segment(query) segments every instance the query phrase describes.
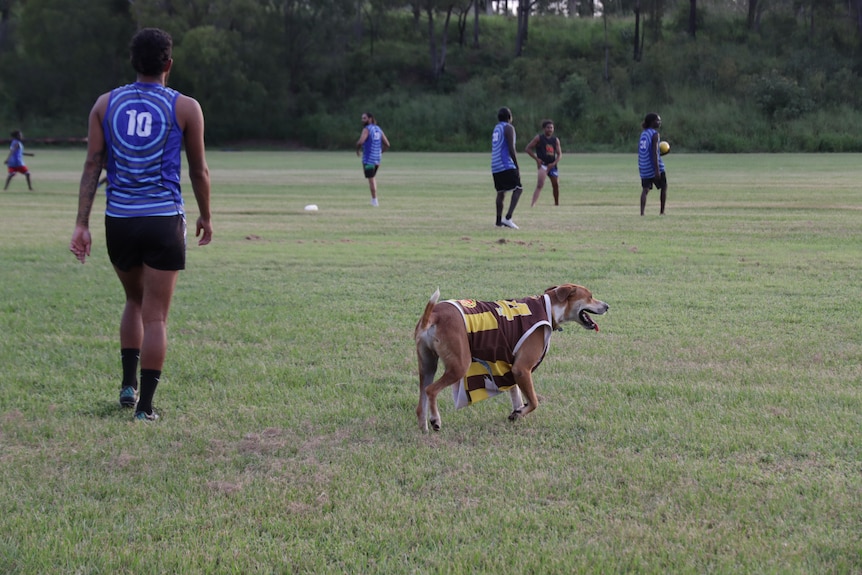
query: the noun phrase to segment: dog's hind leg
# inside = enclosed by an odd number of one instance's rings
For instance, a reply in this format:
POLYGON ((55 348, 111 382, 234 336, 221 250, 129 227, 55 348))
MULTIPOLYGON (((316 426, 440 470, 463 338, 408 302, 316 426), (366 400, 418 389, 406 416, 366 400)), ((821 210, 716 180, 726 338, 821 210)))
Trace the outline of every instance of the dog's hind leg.
POLYGON ((428 403, 427 389, 433 382, 436 374, 438 363, 438 356, 431 350, 425 347, 420 344, 417 348, 418 361, 419 365, 419 401, 416 410, 420 430, 424 431, 428 431, 428 403))
POLYGON ((520 416, 525 406, 522 397, 519 387, 516 385, 509 389, 509 392, 512 405, 512 412, 509 417, 510 420, 514 420, 520 416))

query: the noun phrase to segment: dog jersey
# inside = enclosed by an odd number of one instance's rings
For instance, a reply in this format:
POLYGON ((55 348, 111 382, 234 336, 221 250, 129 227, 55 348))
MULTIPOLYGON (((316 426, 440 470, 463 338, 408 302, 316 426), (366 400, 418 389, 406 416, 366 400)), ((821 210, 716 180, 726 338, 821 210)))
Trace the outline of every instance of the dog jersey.
POLYGON ((482 302, 474 300, 448 300, 444 302, 455 306, 464 318, 472 360, 466 375, 452 391, 457 409, 495 395, 516 385, 511 369, 516 355, 526 338, 538 329, 544 329, 544 345, 542 354, 533 370, 541 363, 548 349, 552 331, 550 298, 546 294, 515 300, 499 300, 491 302, 482 302))

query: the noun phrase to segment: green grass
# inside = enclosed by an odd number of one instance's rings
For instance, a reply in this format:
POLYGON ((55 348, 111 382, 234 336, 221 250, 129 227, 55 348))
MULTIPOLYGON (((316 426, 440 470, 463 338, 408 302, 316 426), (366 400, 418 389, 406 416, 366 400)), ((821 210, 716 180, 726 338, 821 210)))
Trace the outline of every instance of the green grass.
MULTIPOLYGON (((168 357, 155 404, 163 418, 154 425, 135 424, 118 405, 120 287, 106 256, 101 218, 95 215, 93 257, 82 267, 67 250, 75 215, 82 151, 38 151, 31 163, 35 193, 17 179, 0 196, 2 292, 0 323, 0 573, 52 573, 862 573, 862 263, 862 166, 857 155, 671 155, 666 158, 670 183, 667 216, 658 217, 657 197, 650 196, 645 217, 638 216, 639 184, 633 155, 566 155, 562 167, 562 206, 553 208, 549 186, 535 209, 526 194, 514 217, 520 232, 493 227, 493 191, 485 154, 386 154, 379 176, 381 206, 373 210, 358 161, 351 153, 211 153, 215 236, 210 247, 191 243, 170 316, 168 357), (529 295, 561 282, 583 283, 611 306, 597 334, 571 327, 556 335, 535 380, 542 405, 532 415, 512 425, 505 395, 456 412, 448 394, 441 395, 442 432, 421 434, 413 412, 419 395, 412 329, 430 294, 488 299, 529 295), (309 202, 321 206, 313 215, 302 210, 309 202)), ((534 183, 531 168, 522 177, 529 194, 534 183)), ((197 212, 187 186, 192 222, 197 212)))

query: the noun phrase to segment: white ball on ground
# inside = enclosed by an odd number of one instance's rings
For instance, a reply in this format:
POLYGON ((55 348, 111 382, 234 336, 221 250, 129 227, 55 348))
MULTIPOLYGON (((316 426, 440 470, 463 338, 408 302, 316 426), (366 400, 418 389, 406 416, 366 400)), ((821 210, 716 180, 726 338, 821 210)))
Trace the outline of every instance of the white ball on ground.
POLYGON ((315 212, 319 209, 317 205, 315 204, 310 204, 305 206, 304 210, 310 212, 315 212))

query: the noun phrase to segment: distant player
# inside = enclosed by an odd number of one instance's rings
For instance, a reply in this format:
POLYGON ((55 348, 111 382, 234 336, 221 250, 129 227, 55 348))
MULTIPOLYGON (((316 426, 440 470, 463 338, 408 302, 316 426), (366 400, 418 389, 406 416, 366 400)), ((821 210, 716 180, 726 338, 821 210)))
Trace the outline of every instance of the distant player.
POLYGON ((653 185, 660 190, 660 214, 664 216, 667 191, 667 179, 664 165, 659 150, 660 135, 659 131, 662 121, 659 115, 655 113, 648 113, 642 124, 643 131, 640 137, 638 152, 638 164, 642 187, 642 192, 640 200, 640 215, 644 215, 647 196, 653 185))
POLYGON ((560 141, 554 134, 555 128, 552 120, 548 119, 542 122, 542 132, 534 137, 527 145, 525 149, 526 153, 537 162, 538 175, 536 188, 531 201, 531 207, 536 204, 544 185, 546 178, 551 179, 555 206, 559 205, 558 163, 562 156, 560 141))
POLYGON ((371 206, 378 206, 376 175, 380 165, 383 152, 389 149, 390 144, 383 130, 377 125, 373 114, 367 112, 362 114, 363 129, 357 143, 357 157, 361 154, 364 173, 368 181, 371 195, 371 206))
POLYGON ((512 216, 522 192, 515 146, 516 138, 515 130, 512 124, 512 114, 510 108, 504 107, 499 109, 497 115, 498 121, 492 133, 492 146, 491 169, 496 191, 496 226, 520 229, 512 220, 512 216), (512 192, 509 208, 504 219, 503 217, 504 197, 506 192, 512 192))
POLYGON ((23 156, 34 156, 34 153, 25 153, 22 140, 23 136, 19 130, 15 130, 11 134, 12 141, 11 141, 9 154, 4 162, 7 166, 8 173, 4 188, 6 190, 15 174, 20 173, 25 176, 29 191, 32 191, 30 173, 24 161, 23 156))

